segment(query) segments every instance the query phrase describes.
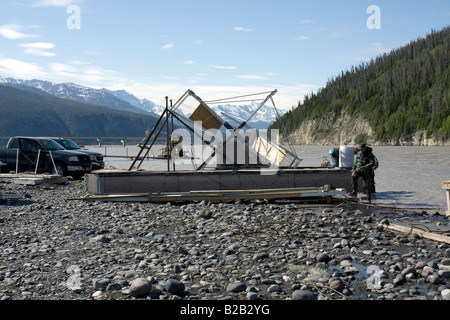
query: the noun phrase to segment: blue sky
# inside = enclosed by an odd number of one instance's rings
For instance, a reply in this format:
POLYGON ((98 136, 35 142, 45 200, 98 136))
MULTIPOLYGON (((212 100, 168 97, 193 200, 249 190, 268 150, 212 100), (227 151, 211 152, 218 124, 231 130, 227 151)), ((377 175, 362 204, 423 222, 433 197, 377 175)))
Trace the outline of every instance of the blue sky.
POLYGON ((146 98, 162 104, 166 95, 175 100, 189 88, 205 100, 278 89, 275 102, 279 108, 289 109, 310 92, 325 86, 328 80, 343 71, 427 34, 433 29, 440 30, 450 24, 450 0, 415 1, 387 0, 310 1, 292 0, 158 0, 2 0, 0 4, 0 76, 24 79, 40 79, 55 82, 71 82, 96 88, 125 89, 140 98, 146 98), (376 5, 379 11, 367 10, 376 5))

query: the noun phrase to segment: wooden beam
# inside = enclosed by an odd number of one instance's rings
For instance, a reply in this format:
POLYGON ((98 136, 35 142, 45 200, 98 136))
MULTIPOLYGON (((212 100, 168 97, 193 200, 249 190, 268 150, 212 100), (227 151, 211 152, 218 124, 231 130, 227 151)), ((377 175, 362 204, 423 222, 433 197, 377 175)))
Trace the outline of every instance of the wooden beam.
POLYGON ((323 193, 323 197, 327 196, 328 192, 323 192, 323 188, 285 188, 283 189, 273 189, 267 190, 263 189, 257 190, 234 190, 226 191, 216 190, 191 192, 169 193, 147 193, 125 194, 110 194, 89 196, 70 200, 103 201, 129 201, 152 202, 194 201, 200 201, 204 200, 209 201, 247 200, 252 200, 265 199, 269 200, 276 199, 293 199, 298 198, 305 194, 312 194, 323 193))
POLYGON ((445 243, 450 244, 450 237, 448 236, 438 234, 421 230, 413 227, 411 226, 403 226, 396 224, 388 224, 390 225, 382 224, 378 224, 390 230, 400 232, 406 235, 410 235, 410 234, 414 233, 424 238, 445 243))

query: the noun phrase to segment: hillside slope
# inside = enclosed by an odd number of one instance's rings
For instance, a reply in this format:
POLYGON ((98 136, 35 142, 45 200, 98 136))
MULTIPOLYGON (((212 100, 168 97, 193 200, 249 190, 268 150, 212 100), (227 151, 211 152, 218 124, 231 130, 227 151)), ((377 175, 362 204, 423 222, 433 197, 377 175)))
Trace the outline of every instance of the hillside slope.
POLYGON ((27 135, 40 136, 112 137, 131 136, 136 137, 145 136, 145 131, 153 127, 158 119, 152 116, 115 110, 100 106, 72 101, 35 93, 27 90, 23 90, 6 85, 0 85, 0 136, 27 135))
POLYGON ((47 81, 33 79, 35 80, 26 80, 10 78, 4 78, 0 76, 0 84, 4 84, 16 87, 17 88, 48 95, 63 99, 72 100, 78 102, 91 104, 105 107, 121 111, 131 112, 149 115, 149 113, 126 102, 105 91, 87 87, 72 83, 54 83, 47 81))
POLYGON ((281 123, 276 120, 270 128, 279 129, 284 138, 298 144, 348 144, 364 142, 391 145, 440 145, 449 143, 450 129, 450 26, 440 31, 433 31, 425 37, 412 41, 407 45, 352 68, 328 81, 327 85, 316 93, 311 93, 295 108, 289 111, 281 118, 281 123))

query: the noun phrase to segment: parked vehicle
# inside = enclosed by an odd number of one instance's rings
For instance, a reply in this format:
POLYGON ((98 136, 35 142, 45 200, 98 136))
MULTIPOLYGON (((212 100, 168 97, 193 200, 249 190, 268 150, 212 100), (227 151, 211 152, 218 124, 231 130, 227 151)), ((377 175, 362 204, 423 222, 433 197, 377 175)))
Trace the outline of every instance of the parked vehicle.
POLYGON ((5 148, 0 148, 0 162, 7 165, 0 166, 2 172, 18 171, 17 172, 37 172, 42 173, 47 172, 53 174, 58 174, 62 176, 71 176, 76 179, 81 178, 85 173, 89 173, 92 169, 90 156, 82 152, 74 150, 67 150, 51 138, 43 137, 24 137, 20 136, 10 138, 5 148))
POLYGON ((76 144, 73 140, 67 138, 63 138, 55 137, 56 138, 51 138, 54 140, 67 150, 71 150, 78 151, 88 154, 90 157, 91 162, 92 166, 92 170, 94 170, 103 169, 105 165, 104 162, 104 157, 101 153, 93 151, 83 149, 76 144))

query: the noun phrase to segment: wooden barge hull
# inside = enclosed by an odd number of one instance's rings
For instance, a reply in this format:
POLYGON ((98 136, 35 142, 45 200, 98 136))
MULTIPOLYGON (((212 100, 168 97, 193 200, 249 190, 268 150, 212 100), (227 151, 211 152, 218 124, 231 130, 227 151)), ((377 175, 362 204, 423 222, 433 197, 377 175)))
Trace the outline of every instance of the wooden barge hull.
POLYGON ((106 195, 176 193, 187 193, 207 191, 215 192, 224 191, 232 192, 251 190, 278 190, 281 194, 285 189, 306 188, 321 188, 325 186, 329 189, 337 189, 348 192, 351 188, 351 179, 350 170, 342 168, 303 168, 299 169, 281 169, 271 173, 253 169, 239 170, 183 171, 138 171, 116 170, 98 170, 85 175, 85 188, 87 193, 91 195, 106 195))

